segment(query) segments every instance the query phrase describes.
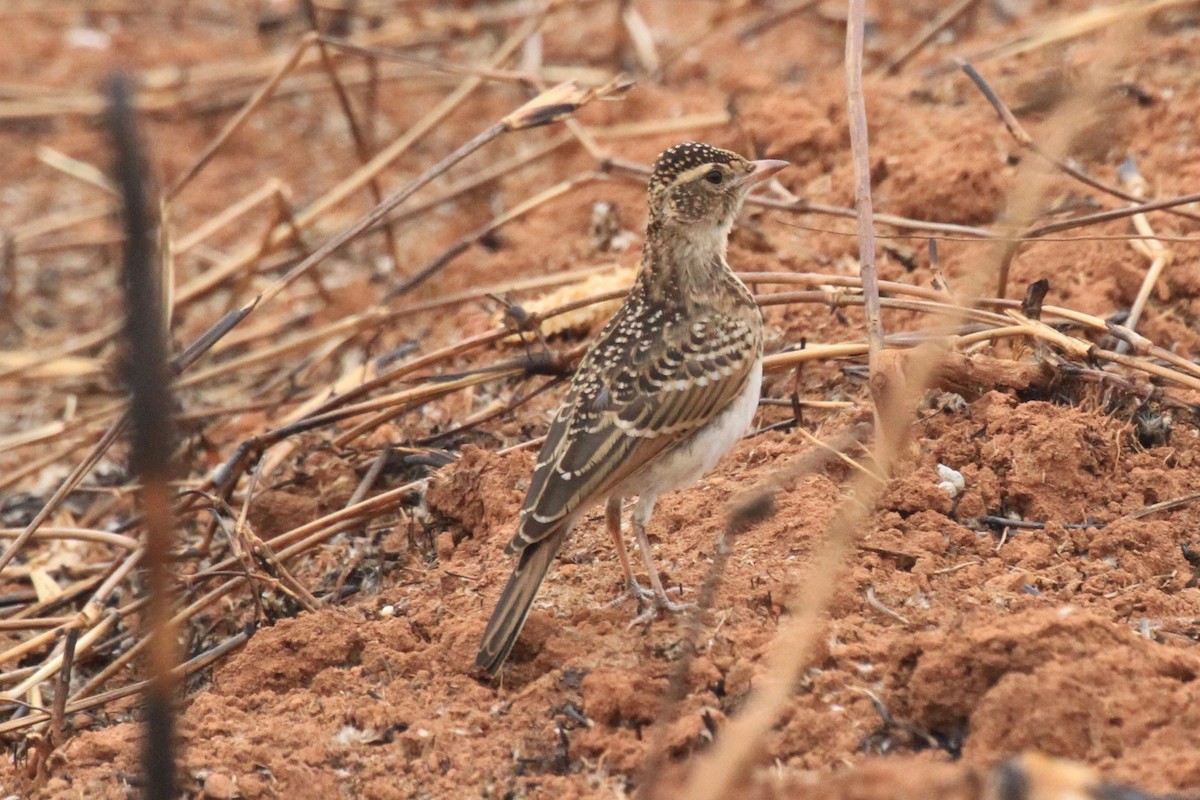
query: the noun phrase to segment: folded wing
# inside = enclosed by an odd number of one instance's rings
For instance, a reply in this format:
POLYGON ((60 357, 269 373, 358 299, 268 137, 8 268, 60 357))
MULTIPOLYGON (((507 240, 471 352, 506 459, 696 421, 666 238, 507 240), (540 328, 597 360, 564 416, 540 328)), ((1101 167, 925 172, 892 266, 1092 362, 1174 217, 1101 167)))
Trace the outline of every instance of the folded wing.
POLYGON ((758 354, 755 329, 748 319, 725 312, 714 311, 683 324, 664 323, 660 337, 622 336, 620 314, 610 325, 580 367, 563 404, 552 423, 536 465, 517 530, 507 550, 515 553, 557 531, 586 507, 599 500, 673 446, 683 442, 725 409, 744 388, 758 354))

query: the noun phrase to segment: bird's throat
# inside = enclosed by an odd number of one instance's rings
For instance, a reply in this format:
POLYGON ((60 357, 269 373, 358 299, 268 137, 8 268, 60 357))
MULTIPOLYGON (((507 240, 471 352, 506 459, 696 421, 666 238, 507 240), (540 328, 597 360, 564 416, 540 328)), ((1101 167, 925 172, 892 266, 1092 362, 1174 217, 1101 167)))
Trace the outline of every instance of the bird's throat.
POLYGON ((730 281, 737 281, 727 264, 726 257, 729 228, 715 225, 711 226, 663 224, 651 219, 643 252, 641 269, 638 280, 650 296, 662 302, 677 302, 692 298, 719 295, 728 290, 730 281))

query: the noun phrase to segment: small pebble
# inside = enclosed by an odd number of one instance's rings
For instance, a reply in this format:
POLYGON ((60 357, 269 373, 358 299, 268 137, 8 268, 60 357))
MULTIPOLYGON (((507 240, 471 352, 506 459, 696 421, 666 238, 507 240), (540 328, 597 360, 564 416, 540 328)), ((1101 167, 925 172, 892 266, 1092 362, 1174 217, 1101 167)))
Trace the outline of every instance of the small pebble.
POLYGON ((936 467, 937 474, 940 479, 938 487, 944 491, 952 498, 957 497, 965 488, 965 478, 961 473, 943 464, 939 463, 936 467))

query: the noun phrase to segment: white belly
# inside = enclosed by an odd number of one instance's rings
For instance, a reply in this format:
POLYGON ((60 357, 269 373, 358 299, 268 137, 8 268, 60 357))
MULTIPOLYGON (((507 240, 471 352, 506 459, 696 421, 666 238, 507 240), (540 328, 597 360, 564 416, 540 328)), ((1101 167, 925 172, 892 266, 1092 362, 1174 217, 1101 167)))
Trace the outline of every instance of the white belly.
POLYGON ((730 451, 747 431, 752 422, 760 397, 762 377, 761 359, 753 368, 744 389, 726 409, 684 443, 665 454, 620 491, 621 495, 653 496, 690 486, 707 473, 730 451))

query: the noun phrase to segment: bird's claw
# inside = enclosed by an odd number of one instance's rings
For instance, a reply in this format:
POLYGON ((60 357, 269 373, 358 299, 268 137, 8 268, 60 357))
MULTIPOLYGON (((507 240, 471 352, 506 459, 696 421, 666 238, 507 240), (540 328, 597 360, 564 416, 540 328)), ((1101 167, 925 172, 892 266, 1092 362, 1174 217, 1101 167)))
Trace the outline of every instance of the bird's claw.
MULTIPOLYGON (((677 603, 664 596, 660 596, 650 591, 650 596, 644 599, 651 601, 648 607, 640 613, 627 625, 627 629, 631 629, 639 625, 651 622, 657 617, 660 610, 678 613, 696 607, 696 602, 677 603)), ((682 587, 674 587, 665 591, 682 591, 682 587)))
MULTIPOLYGON (((657 604, 661 601, 652 589, 642 586, 635 578, 627 586, 627 594, 618 596, 609 602, 608 606, 613 606, 625 601, 627 597, 632 597, 640 606, 643 602, 652 601, 657 604)), ((683 588, 678 585, 664 589, 666 593, 682 593, 683 588)), ((688 606, 682 606, 678 608, 670 608, 675 605, 668 599, 664 599, 668 610, 677 611, 688 606)))
POLYGON ((667 594, 675 593, 682 594, 685 588, 681 586, 673 586, 663 589, 664 595, 660 596, 652 589, 643 587, 635 578, 629 587, 629 593, 635 597, 642 600, 653 600, 671 605, 671 601, 664 596, 667 594))

